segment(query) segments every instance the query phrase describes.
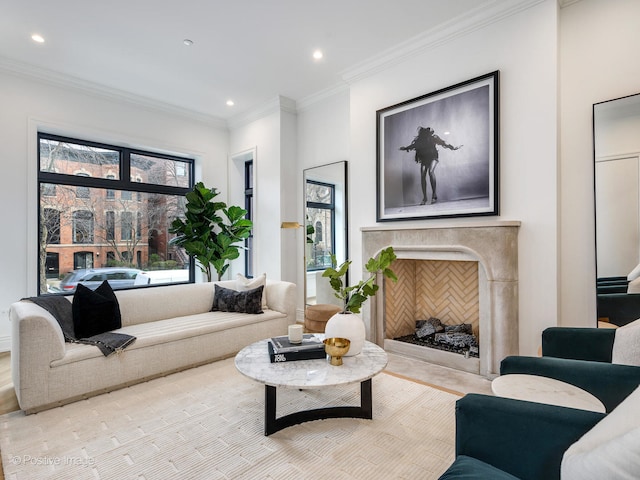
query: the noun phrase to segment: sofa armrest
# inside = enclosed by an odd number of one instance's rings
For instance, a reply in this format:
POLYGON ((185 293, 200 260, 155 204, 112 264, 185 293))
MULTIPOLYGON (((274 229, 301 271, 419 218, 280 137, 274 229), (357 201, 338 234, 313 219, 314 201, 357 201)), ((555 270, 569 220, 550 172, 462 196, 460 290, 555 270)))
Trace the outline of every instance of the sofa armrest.
POLYGON ((66 351, 64 338, 61 327, 52 315, 44 309, 29 301, 22 301, 11 304, 10 315, 12 333, 11 362, 12 377, 17 398, 21 408, 25 410, 41 403, 42 398, 33 398, 46 389, 51 361, 62 359, 66 351))
POLYGON ((556 406, 477 394, 469 394, 456 402, 456 456, 463 455, 475 458, 524 480, 551 479, 559 479, 561 459, 566 449, 603 418, 605 414, 556 406))
POLYGON ((501 375, 510 374, 527 374, 548 377, 574 385, 590 393, 599 399, 604 405, 607 412, 611 411, 629 395, 640 383, 640 367, 634 366, 549 357, 534 357, 510 356, 502 360, 500 370, 501 375))
POLYGON ((291 324, 296 323, 296 285, 293 283, 282 281, 275 281, 267 280, 268 296, 267 294, 268 307, 272 310, 287 314, 287 321, 291 324))
POLYGON ((615 337, 615 329, 582 328, 552 327, 544 330, 542 334, 542 355, 545 357, 554 357, 581 360, 585 360, 611 363, 613 345, 615 337))

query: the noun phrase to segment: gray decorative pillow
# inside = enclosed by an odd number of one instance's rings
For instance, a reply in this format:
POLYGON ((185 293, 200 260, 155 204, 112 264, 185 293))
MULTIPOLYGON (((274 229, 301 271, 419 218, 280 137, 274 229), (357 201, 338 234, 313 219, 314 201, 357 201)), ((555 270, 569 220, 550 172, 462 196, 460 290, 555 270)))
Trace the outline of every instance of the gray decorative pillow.
POLYGON ((236 285, 235 290, 240 291, 247 291, 256 288, 260 286, 265 286, 265 290, 263 290, 262 299, 262 310, 268 308, 266 285, 266 272, 260 275, 253 278, 247 278, 239 272, 236 277, 236 285))
POLYGON ((213 303, 211 311, 238 312, 238 313, 259 314, 263 313, 262 306, 262 297, 264 286, 260 286, 254 289, 243 291, 238 291, 222 287, 216 284, 213 303))

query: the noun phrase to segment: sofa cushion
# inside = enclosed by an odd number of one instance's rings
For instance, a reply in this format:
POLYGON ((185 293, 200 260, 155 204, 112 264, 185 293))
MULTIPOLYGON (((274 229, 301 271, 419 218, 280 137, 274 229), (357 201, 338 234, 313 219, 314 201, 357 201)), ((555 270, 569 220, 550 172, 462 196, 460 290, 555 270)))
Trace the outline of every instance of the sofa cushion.
POLYGON ((615 330, 615 337, 612 352, 612 363, 640 366, 640 319, 639 319, 615 330))
POLYGON ((463 455, 459 455, 443 475, 439 477, 439 480, 485 480, 489 479, 494 480, 518 480, 517 477, 496 468, 491 465, 474 458, 463 455))
POLYGON ((609 414, 576 442, 564 453, 561 466, 561 479, 566 480, 598 480, 612 478, 623 480, 637 479, 640 466, 640 386, 621 403, 609 414))
POLYGON ((268 308, 267 296, 266 283, 266 272, 260 275, 253 278, 246 278, 243 274, 238 273, 236 279, 236 286, 235 290, 240 291, 246 291, 254 289, 260 286, 264 286, 262 297, 262 309, 268 308))
POLYGON ((259 314, 263 313, 262 306, 262 297, 264 286, 260 286, 254 289, 242 292, 222 287, 219 285, 215 285, 215 290, 213 303, 211 311, 235 312, 253 314, 259 314))
MULTIPOLYGON (((136 341, 119 356, 119 361, 127 361, 129 352, 162 345, 172 348, 195 337, 200 337, 213 334, 224 336, 230 342, 239 342, 245 347, 246 328, 253 330, 258 328, 256 324, 275 323, 280 319, 285 318, 285 314, 273 310, 269 310, 260 315, 250 315, 233 312, 209 312, 125 326, 115 332, 136 336, 136 341)), ((82 344, 67 344, 63 358, 51 362, 51 367, 57 367, 96 358, 104 358, 101 352, 94 347, 82 344)))
POLYGON ((106 332, 121 328, 121 317, 117 299, 108 282, 105 281, 94 291, 81 284, 78 284, 73 300, 72 309, 74 330, 76 338, 85 338, 106 332))

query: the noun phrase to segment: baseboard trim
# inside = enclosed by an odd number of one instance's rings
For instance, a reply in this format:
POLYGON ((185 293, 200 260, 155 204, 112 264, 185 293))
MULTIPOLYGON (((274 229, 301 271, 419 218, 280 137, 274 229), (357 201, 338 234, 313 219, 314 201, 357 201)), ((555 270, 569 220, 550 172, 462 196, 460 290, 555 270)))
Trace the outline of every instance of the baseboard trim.
POLYGON ((9 352, 11 349, 11 337, 10 335, 6 335, 4 336, 0 336, 0 352, 9 352))

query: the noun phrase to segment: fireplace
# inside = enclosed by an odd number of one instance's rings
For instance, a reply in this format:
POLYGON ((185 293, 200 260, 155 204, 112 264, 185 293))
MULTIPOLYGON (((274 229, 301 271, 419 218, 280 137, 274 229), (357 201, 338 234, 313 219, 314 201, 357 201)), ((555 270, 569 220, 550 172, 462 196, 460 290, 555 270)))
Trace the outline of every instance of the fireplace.
POLYGON ((385 334, 386 338, 457 353, 470 357, 479 358, 479 315, 478 262, 471 261, 398 259, 390 266, 398 278, 396 283, 385 278, 384 301, 385 334))
POLYGON ((393 267, 399 277, 398 285, 378 278, 381 289, 373 302, 368 302, 363 312, 368 338, 389 351, 489 377, 499 374, 499 365, 504 356, 518 354, 518 298, 517 237, 520 223, 501 221, 434 227, 391 227, 381 226, 362 229, 363 249, 363 262, 388 246, 393 246, 398 258, 393 267), (457 323, 471 324, 479 343, 477 356, 435 349, 394 339, 413 333, 416 320, 425 320, 435 316, 446 325, 457 323))

